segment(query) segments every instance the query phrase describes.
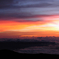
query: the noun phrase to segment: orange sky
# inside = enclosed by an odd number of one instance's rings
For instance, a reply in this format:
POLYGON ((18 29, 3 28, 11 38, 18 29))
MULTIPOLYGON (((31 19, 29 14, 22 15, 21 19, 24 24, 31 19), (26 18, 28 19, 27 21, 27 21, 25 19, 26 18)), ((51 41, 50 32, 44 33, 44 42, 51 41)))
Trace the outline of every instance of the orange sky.
MULTIPOLYGON (((5 37, 13 37, 11 36, 16 37, 17 37, 21 35, 22 36, 43 36, 41 37, 48 36, 59 36, 59 15, 54 15, 56 16, 50 16, 40 17, 44 20, 40 21, 31 21, 33 22, 29 21, 31 22, 27 21, 28 22, 24 21, 26 22, 20 22, 12 20, 14 21, 7 20, 4 20, 0 19, 0 38, 5 37)), ((16 18, 15 20, 17 20, 16 18)), ((38 16, 38 18, 39 18, 39 17, 38 16)))

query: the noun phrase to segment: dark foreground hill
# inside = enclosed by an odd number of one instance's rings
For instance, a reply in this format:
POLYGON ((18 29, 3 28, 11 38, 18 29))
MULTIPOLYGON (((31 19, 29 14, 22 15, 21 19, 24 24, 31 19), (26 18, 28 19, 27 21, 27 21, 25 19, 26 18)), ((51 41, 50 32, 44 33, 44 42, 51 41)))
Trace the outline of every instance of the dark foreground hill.
POLYGON ((36 54, 32 54, 20 53, 15 52, 11 50, 5 50, 7 49, 4 50, 0 50, 0 58, 2 56, 6 56, 7 57, 8 55, 8 58, 12 56, 14 57, 18 57, 22 59, 23 57, 23 59, 26 58, 33 58, 31 57, 36 58, 50 58, 53 57, 53 58, 57 57, 55 58, 59 57, 59 55, 53 54, 42 54, 44 53, 36 54))

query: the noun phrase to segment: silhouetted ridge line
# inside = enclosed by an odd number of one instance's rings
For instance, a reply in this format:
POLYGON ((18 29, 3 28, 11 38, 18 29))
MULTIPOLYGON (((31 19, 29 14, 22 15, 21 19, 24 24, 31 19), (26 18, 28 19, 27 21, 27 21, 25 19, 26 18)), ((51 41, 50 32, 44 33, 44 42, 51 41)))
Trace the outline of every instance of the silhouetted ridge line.
POLYGON ((55 56, 59 57, 59 55, 55 54, 47 54, 43 53, 33 54, 22 53, 18 53, 11 50, 5 50, 7 49, 3 50, 0 50, 0 56, 6 56, 4 55, 8 56, 12 56, 16 57, 17 54, 17 57, 22 58, 24 58, 22 56, 24 55, 27 59, 29 56, 30 59, 31 55, 33 57, 40 57, 38 58, 42 57, 40 58, 45 57, 46 59, 47 55, 49 57, 57 57, 55 56), (27 55, 28 57, 26 57, 27 55))

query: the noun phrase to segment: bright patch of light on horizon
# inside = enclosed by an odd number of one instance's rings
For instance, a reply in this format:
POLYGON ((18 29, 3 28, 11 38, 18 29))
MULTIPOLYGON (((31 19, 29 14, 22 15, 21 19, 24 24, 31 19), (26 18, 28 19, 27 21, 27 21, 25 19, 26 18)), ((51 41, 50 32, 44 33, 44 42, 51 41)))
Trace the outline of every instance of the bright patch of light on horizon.
POLYGON ((38 31, 36 30, 41 31, 48 30, 59 31, 59 24, 56 24, 49 23, 42 25, 38 25, 30 26, 22 29, 16 30, 18 29, 14 30, 8 30, 11 31, 18 31, 23 32, 34 31, 38 31))

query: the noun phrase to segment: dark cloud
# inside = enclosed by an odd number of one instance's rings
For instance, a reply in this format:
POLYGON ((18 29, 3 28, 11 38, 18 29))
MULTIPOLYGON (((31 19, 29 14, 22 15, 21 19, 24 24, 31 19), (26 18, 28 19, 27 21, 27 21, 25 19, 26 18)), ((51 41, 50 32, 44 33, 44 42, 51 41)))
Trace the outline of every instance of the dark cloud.
POLYGON ((59 2, 58 4, 59 1, 55 2, 57 1, 51 0, 0 0, 0 9, 11 8, 11 9, 14 8, 26 8, 33 7, 31 8, 38 7, 54 7, 57 6, 55 7, 59 6, 59 2))
POLYGON ((7 8, 12 6, 13 2, 13 0, 0 0, 0 8, 7 8))
MULTIPOLYGON (((33 20, 31 21, 35 20, 34 21, 36 20, 37 22, 37 19, 34 18, 39 18, 50 16, 54 16, 52 15, 32 15, 28 13, 24 13, 24 15, 18 14, 0 14, 0 20, 3 19, 3 20, 6 19, 4 20, 15 19, 25 19, 26 21, 26 19, 30 20, 28 19, 33 20), (32 18, 33 19, 31 19, 31 18, 32 18)), ((41 20, 42 19, 40 19, 40 20, 41 20)))
MULTIPOLYGON (((55 5, 53 3, 52 5, 52 0, 0 0, 0 19, 4 19, 17 18, 32 18, 39 17, 48 16, 52 14, 57 14, 57 13, 59 10, 57 8, 55 11, 55 8, 47 8, 47 7, 55 5), (36 8, 37 7, 39 8, 36 8), (41 7, 42 7, 42 8, 41 9, 41 7), (45 8, 44 9, 44 7, 45 7, 45 8), (5 8, 6 8, 6 9, 5 10, 5 8), (54 11, 54 12, 53 13, 53 11, 54 11)), ((58 5, 57 2, 55 3, 58 5)), ((58 7, 58 8, 59 8, 59 7, 58 7)))
POLYGON ((18 7, 14 6, 12 7, 19 8, 24 8, 35 7, 48 7, 52 5, 53 4, 43 3, 41 4, 31 4, 29 5, 17 6, 18 7))
POLYGON ((46 7, 53 6, 53 4, 51 0, 50 1, 50 2, 47 0, 0 0, 0 8, 21 8, 34 7, 46 7), (48 4, 48 2, 49 2, 49 3, 48 4))
POLYGON ((30 18, 41 17, 48 16, 52 16, 50 15, 46 15, 44 14, 45 15, 38 14, 40 15, 30 13, 28 12, 22 12, 16 13, 18 12, 14 13, 10 12, 11 13, 6 13, 2 12, 4 13, 0 13, 0 19, 7 18, 30 18))
POLYGON ((0 0, 0 4, 6 4, 4 3, 9 4, 13 3, 14 0, 0 0))
POLYGON ((31 13, 25 13, 27 12, 23 13, 2 13, 0 14, 0 18, 22 18, 31 17, 32 16, 31 13))

